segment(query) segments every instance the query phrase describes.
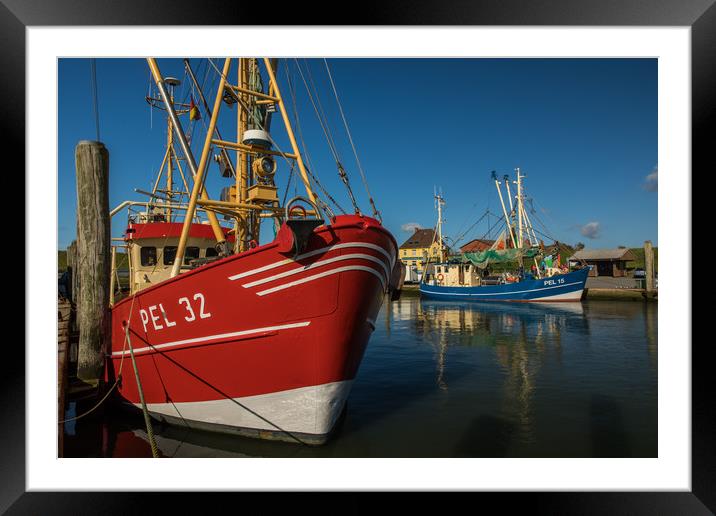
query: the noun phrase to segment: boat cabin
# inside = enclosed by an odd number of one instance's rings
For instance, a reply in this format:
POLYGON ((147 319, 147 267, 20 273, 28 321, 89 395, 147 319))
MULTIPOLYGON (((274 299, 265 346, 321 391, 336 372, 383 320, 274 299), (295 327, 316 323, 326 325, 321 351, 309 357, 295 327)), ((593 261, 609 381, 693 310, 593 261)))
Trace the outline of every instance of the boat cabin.
POLYGON ((459 287, 460 286, 479 286, 482 284, 480 270, 470 263, 454 263, 444 262, 442 263, 430 264, 427 268, 425 275, 425 283, 430 285, 451 286, 459 287))
MULTIPOLYGON (((129 260, 130 291, 133 293, 166 280, 170 278, 175 258, 183 224, 162 222, 138 223, 130 223, 125 234, 125 240, 128 246, 129 260)), ((193 269, 200 263, 217 259, 216 240, 210 224, 192 224, 187 242, 183 263, 180 269, 180 273, 193 269)), ((234 237, 228 228, 223 228, 227 241, 234 242, 234 237)))

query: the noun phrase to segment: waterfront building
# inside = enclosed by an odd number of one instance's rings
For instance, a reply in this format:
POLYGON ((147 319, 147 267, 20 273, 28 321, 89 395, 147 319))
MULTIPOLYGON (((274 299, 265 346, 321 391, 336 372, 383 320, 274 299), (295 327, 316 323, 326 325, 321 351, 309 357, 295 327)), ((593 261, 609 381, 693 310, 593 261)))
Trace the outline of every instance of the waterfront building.
POLYGON ((636 260, 634 253, 629 248, 618 248, 614 249, 599 249, 589 250, 583 249, 576 252, 570 259, 570 265, 585 262, 592 267, 589 273, 590 277, 604 276, 619 277, 625 277, 627 272, 627 262, 632 262, 636 260))
MULTIPOLYGON (((399 258, 405 264, 408 269, 422 273, 425 265, 429 260, 435 261, 440 253, 440 245, 434 229, 418 229, 399 247, 399 258)), ((447 246, 443 242, 443 248, 447 250, 447 246)))

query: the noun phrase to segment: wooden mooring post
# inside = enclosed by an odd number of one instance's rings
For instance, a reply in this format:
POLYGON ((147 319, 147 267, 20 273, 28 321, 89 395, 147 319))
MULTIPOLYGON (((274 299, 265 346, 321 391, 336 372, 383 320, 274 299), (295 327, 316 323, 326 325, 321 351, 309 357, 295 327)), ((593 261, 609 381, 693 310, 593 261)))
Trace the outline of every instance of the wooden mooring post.
POLYGON ((110 236, 110 224, 108 190, 109 168, 109 154, 103 143, 95 141, 80 141, 75 148, 77 195, 77 241, 76 264, 73 273, 77 278, 78 292, 73 293, 76 304, 79 335, 77 377, 86 382, 96 384, 102 378, 109 327, 110 236))
POLYGON ((653 249, 651 241, 645 241, 644 244, 645 268, 645 289, 647 296, 651 295, 655 289, 654 288, 654 256, 653 249))

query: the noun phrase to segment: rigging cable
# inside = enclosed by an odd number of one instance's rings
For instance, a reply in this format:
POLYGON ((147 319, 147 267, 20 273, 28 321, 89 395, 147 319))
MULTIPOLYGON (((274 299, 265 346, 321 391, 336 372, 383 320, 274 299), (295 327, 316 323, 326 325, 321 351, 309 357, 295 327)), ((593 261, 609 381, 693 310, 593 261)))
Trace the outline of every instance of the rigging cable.
MULTIPOLYGON (((285 73, 292 101, 294 120, 298 133, 306 160, 306 169, 308 173, 327 198, 344 214, 347 213, 328 192, 311 170, 313 166, 303 137, 302 130, 298 113, 296 100, 295 89, 288 73, 288 67, 285 67, 285 73)), ((283 204, 285 204, 285 200, 292 175, 294 171, 294 167, 292 166, 284 198, 283 204)))
POLYGON ((369 189, 368 183, 360 162, 350 131, 337 91, 327 60, 324 58, 324 62, 339 109, 355 158, 370 203, 375 217, 382 222, 382 218, 375 204, 369 189))
POLYGON ((458 235, 459 236, 454 239, 454 245, 456 246, 458 242, 459 242, 478 224, 486 217, 490 210, 486 210, 480 218, 475 222, 466 230, 462 233, 458 235))
MULTIPOLYGON (((333 141, 333 139, 326 121, 322 118, 302 70, 297 59, 294 59, 297 68, 302 79, 310 100, 326 138, 327 142, 335 160, 338 170, 339 176, 345 185, 356 213, 360 213, 360 211, 349 183, 347 175, 341 163, 340 157, 333 141)), ((310 68, 307 68, 307 73, 310 73, 310 68)), ((318 99, 319 107, 321 101, 318 99)), ((312 80, 310 74, 308 78, 312 80)), ((323 112, 322 105, 320 111, 323 112)))
MULTIPOLYGON (((330 140, 330 144, 334 150, 335 157, 337 161, 340 161, 339 154, 335 143, 335 139, 330 129, 330 125, 322 105, 319 94, 312 75, 309 63, 304 59, 307 75, 315 96, 315 100, 318 105, 318 110, 320 110, 320 118, 325 127, 324 131, 327 131, 327 136, 330 140)), ((317 107, 314 103, 314 109, 317 107)))

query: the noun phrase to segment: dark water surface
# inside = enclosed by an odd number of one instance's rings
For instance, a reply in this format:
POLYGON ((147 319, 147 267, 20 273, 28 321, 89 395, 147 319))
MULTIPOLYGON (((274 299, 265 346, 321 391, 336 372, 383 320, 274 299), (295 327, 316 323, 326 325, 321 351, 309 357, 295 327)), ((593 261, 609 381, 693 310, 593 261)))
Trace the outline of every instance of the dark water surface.
MULTIPOLYGON (((384 304, 348 401, 348 409, 333 439, 321 447, 246 439, 154 423, 157 444, 163 456, 192 457, 657 457, 657 303, 591 301, 556 304, 467 304, 427 301, 405 296, 400 301, 384 304)), ((64 456, 151 456, 142 417, 110 409, 100 420, 79 421, 66 425, 64 456)))

